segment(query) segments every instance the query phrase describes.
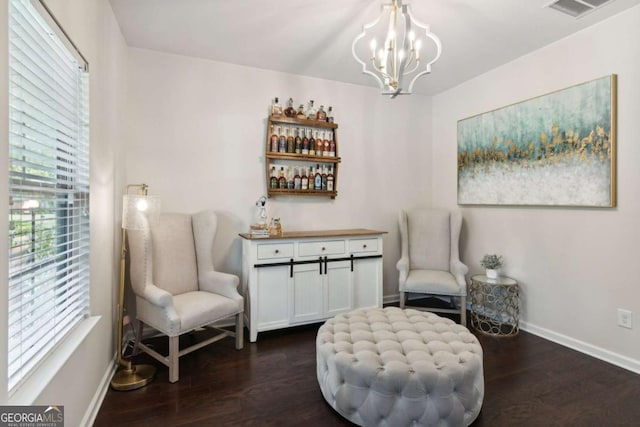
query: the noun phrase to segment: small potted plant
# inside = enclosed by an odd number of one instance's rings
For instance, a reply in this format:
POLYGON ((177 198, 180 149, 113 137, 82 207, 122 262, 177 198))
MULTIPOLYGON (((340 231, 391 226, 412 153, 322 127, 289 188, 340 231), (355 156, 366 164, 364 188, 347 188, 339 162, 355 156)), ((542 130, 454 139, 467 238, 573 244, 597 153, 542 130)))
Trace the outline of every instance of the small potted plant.
POLYGON ((480 263, 482 267, 486 269, 486 275, 488 279, 497 279, 499 271, 503 264, 502 256, 495 254, 488 254, 483 257, 480 263))

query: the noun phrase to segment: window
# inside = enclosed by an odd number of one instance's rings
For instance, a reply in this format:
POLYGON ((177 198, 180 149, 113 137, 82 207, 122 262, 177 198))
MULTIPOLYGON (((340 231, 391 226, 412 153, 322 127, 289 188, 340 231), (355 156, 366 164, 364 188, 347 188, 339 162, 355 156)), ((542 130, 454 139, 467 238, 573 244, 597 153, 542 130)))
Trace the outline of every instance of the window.
POLYGON ((9 218, 8 339, 8 392, 13 391, 47 355, 89 312, 89 163, 88 74, 85 61, 76 59, 77 54, 69 45, 63 31, 48 22, 29 0, 11 0, 9 8, 9 180, 10 202, 9 218))

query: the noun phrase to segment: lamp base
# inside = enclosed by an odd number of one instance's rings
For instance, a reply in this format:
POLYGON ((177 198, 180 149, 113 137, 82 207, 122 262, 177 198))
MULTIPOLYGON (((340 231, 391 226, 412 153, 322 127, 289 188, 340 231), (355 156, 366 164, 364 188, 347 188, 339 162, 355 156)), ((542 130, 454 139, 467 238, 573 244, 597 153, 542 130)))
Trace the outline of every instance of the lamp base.
POLYGON ((111 381, 111 386, 114 390, 123 391, 134 390, 148 385, 153 379, 155 375, 156 369, 153 365, 140 364, 142 365, 131 365, 131 369, 124 369, 120 368, 114 375, 111 381))

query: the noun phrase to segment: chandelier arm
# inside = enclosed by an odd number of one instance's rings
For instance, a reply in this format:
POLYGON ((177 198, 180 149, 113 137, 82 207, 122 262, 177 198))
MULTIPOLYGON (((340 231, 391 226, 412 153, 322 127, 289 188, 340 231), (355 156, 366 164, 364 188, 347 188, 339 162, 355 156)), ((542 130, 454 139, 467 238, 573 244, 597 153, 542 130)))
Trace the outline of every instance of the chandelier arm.
POLYGON ((417 74, 411 81, 408 88, 408 92, 411 93, 413 86, 417 79, 423 75, 431 72, 431 65, 436 62, 439 58, 442 51, 442 47, 440 39, 434 34, 429 31, 429 27, 426 25, 426 35, 435 43, 436 47, 436 54, 434 58, 429 62, 425 66, 425 70, 417 74))
POLYGON ((387 33, 387 40, 389 53, 391 54, 391 59, 390 70, 391 68, 392 83, 395 82, 397 88, 398 76, 398 67, 397 40, 398 36, 397 27, 397 14, 398 10, 397 1, 393 1, 389 22, 387 33))
POLYGON ((360 39, 362 39, 365 35, 367 30, 374 26, 379 22, 383 15, 382 13, 379 17, 370 23, 363 26, 362 31, 354 40, 352 44, 352 55, 357 62, 361 65, 362 69, 362 73, 370 75, 375 78, 378 83, 380 89, 384 91, 384 83, 377 74, 367 70, 367 64, 359 58, 356 53, 356 45, 360 39))
MULTIPOLYGON (((375 63, 373 65, 374 67, 383 78, 391 78, 391 76, 385 72, 382 71, 382 67, 378 67, 375 63)), ((374 60, 371 61, 374 62, 374 60)))
MULTIPOLYGON (((412 68, 404 73, 405 76, 408 75, 412 74, 414 72, 419 68, 420 64, 420 63, 419 59, 415 61, 413 68, 412 68)), ((409 61, 409 65, 411 62, 412 61, 409 61)))
MULTIPOLYGON (((407 35, 412 31, 412 21, 411 16, 408 10, 408 5, 401 5, 402 9, 402 14, 404 18, 404 28, 402 44, 402 50, 407 54, 410 50, 410 44, 409 39, 407 35)), ((397 88, 402 92, 402 87, 403 77, 405 74, 405 68, 410 62, 409 58, 405 57, 401 59, 397 70, 396 79, 398 86, 397 88)), ((397 58, 399 54, 398 52, 395 52, 395 57, 397 58)))
MULTIPOLYGON (((418 68, 420 64, 420 60, 419 59, 416 55, 414 49, 410 49, 410 55, 406 60, 405 64, 405 68, 412 65, 412 63, 414 67, 407 71, 404 71, 403 76, 404 76, 408 75, 412 73, 418 68)), ((410 42, 410 46, 411 48, 411 44, 410 42)))

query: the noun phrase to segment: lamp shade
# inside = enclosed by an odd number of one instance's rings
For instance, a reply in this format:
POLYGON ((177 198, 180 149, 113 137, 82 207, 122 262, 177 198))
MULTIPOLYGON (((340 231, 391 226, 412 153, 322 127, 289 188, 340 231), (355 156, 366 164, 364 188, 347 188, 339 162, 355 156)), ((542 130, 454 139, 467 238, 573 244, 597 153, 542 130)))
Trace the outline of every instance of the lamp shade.
POLYGON ((127 194, 123 196, 123 200, 122 227, 125 229, 134 230, 139 230, 143 228, 142 216, 146 217, 148 222, 152 222, 156 220, 160 212, 160 198, 152 195, 141 195, 127 194))

